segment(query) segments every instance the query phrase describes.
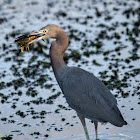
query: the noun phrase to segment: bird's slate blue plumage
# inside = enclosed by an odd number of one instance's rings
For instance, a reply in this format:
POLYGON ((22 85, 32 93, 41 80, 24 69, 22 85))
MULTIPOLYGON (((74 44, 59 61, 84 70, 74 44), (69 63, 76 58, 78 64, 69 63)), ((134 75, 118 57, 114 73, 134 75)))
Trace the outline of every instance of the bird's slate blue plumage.
POLYGON ((33 35, 40 34, 44 34, 41 37, 36 39, 35 41, 43 39, 55 38, 57 40, 52 43, 50 50, 50 54, 52 67, 57 81, 67 101, 71 108, 72 108, 76 111, 79 118, 80 119, 84 129, 86 136, 87 140, 90 140, 87 129, 85 121, 85 118, 89 118, 89 119, 93 120, 95 126, 96 138, 97 139, 98 139, 98 135, 97 130, 98 122, 109 122, 116 126, 120 127, 124 125, 127 125, 127 123, 123 118, 117 106, 117 101, 106 86, 98 79, 92 74, 82 69, 74 67, 68 67, 65 63, 63 59, 64 52, 67 50, 69 40, 68 37, 64 31, 59 27, 55 25, 48 25, 43 28, 39 31, 32 34, 33 35))
POLYGON ((60 87, 61 87, 64 94, 69 105, 74 109, 85 117, 95 121, 105 122, 109 122, 117 126, 123 126, 125 123, 121 116, 121 114, 117 106, 117 102, 116 98, 112 95, 108 88, 97 78, 92 74, 82 69, 74 67, 67 67, 60 73, 63 73, 60 80, 60 87))

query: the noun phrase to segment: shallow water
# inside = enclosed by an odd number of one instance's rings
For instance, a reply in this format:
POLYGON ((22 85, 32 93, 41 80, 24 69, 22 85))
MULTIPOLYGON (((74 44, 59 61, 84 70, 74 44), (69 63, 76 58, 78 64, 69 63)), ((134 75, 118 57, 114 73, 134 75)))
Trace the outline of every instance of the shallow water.
MULTIPOLYGON (((92 73, 104 82, 116 97, 118 101, 118 105, 125 119, 129 125, 119 128, 109 124, 99 124, 99 138, 102 140, 140 140, 140 134, 140 84, 139 53, 140 55, 139 42, 140 35, 139 32, 139 22, 138 18, 140 9, 138 9, 138 1, 123 1, 119 0, 115 1, 95 0, 84 1, 80 0, 75 1, 55 0, 49 1, 41 0, 43 1, 31 0, 29 1, 7 0, 5 1, 0 1, 0 85, 0 137, 4 137, 8 139, 8 136, 15 140, 28 140, 37 139, 42 140, 46 139, 53 140, 85 140, 84 132, 81 124, 74 110, 69 107, 55 80, 50 63, 49 54, 49 48, 51 41, 46 41, 46 43, 42 41, 31 46, 29 52, 27 51, 23 54, 20 53, 20 48, 14 44, 11 45, 15 38, 22 34, 36 30, 38 30, 48 24, 56 24, 63 28, 67 33, 70 39, 69 49, 66 51, 65 58, 69 66, 75 66, 80 67, 92 73)), ((86 120, 91 140, 95 139, 94 125, 92 124, 90 120, 86 120)))

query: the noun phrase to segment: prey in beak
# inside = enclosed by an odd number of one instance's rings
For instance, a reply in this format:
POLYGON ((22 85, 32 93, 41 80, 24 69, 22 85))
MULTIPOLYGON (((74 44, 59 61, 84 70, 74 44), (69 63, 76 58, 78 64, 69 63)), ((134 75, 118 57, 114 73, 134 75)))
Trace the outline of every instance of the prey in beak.
POLYGON ((24 53, 24 48, 25 46, 28 51, 29 51, 29 45, 33 43, 34 42, 41 40, 45 41, 43 40, 47 38, 48 29, 47 31, 47 29, 43 29, 42 27, 42 29, 36 32, 34 32, 20 36, 16 39, 15 39, 14 43, 17 43, 21 48, 21 53, 24 53))
POLYGON ((26 50, 30 51, 29 50, 29 46, 33 40, 38 38, 40 36, 36 35, 25 34, 25 35, 20 36, 16 39, 15 39, 14 43, 17 43, 21 48, 21 53, 24 53, 24 47, 26 47, 26 50))

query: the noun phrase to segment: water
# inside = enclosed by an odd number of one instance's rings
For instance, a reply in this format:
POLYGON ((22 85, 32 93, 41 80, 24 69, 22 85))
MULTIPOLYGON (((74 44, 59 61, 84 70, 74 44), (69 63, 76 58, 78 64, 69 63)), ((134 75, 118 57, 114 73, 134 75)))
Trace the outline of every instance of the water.
MULTIPOLYGON (((57 0, 47 1, 44 0, 40 1, 34 0, 26 1, 11 0, 9 1, 0 1, 0 75, 0 137, 8 137, 10 134, 14 140, 24 139, 25 140, 37 139, 42 140, 46 139, 53 140, 85 140, 84 132, 81 124, 74 110, 69 107, 57 84, 50 65, 49 52, 50 41, 36 43, 31 47, 29 52, 27 51, 23 54, 20 53, 20 48, 14 44, 10 45, 16 37, 25 33, 37 30, 49 24, 56 24, 63 28, 70 38, 70 44, 65 57, 69 66, 78 66, 92 73, 107 84, 111 91, 117 98, 119 107, 125 119, 129 125, 119 128, 109 124, 103 125, 99 123, 99 138, 102 140, 138 140, 140 137, 140 109, 139 107, 140 103, 139 90, 140 84, 139 53, 140 55, 139 44, 139 40, 140 36, 138 31, 139 27, 138 12, 138 1, 123 1, 119 0, 115 1, 107 0, 109 1, 102 0, 98 1, 94 0, 84 1, 80 0, 74 1, 57 0), (72 53, 74 49, 76 53, 72 53)), ((94 125, 88 120, 86 120, 91 140, 95 139, 94 125)))

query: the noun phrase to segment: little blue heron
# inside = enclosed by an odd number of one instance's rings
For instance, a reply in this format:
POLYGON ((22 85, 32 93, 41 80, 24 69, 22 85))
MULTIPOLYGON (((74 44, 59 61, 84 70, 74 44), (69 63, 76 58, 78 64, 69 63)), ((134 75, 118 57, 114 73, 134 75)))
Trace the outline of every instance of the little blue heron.
POLYGON ((66 51, 68 47, 69 39, 63 29, 56 25, 48 25, 36 32, 29 33, 32 35, 39 35, 39 37, 31 42, 32 43, 39 40, 52 38, 56 39, 56 40, 52 42, 50 49, 50 55, 52 67, 57 81, 70 107, 74 109, 77 113, 78 116, 82 123, 87 140, 90 140, 88 133, 87 126, 86 128, 85 118, 91 119, 94 122, 96 135, 96 139, 98 139, 97 129, 98 123, 99 122, 105 123, 108 122, 118 127, 122 127, 123 125, 127 125, 127 123, 123 118, 120 111, 117 106, 117 102, 116 98, 112 95, 108 88, 97 78, 92 74, 80 68, 74 67, 68 67, 65 63, 63 59, 64 52, 66 51))

